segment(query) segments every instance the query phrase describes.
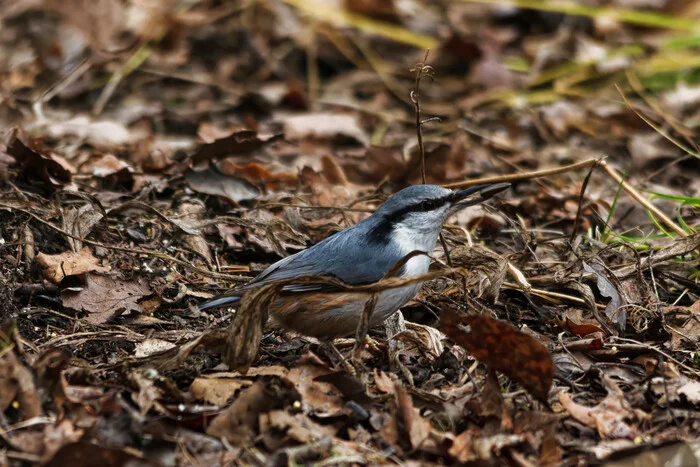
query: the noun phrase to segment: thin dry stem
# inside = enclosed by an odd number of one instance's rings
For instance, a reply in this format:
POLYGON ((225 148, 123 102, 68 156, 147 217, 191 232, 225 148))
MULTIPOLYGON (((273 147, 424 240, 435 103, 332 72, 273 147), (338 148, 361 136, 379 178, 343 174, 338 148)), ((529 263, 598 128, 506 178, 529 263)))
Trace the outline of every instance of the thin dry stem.
POLYGON ((422 132, 422 125, 423 123, 421 114, 420 91, 420 84, 423 76, 431 76, 432 68, 426 65, 430 50, 431 49, 426 49, 426 51, 423 62, 416 65, 414 69, 416 74, 414 88, 410 96, 415 108, 417 140, 419 150, 421 165, 421 171, 422 183, 426 184, 425 159, 425 151, 422 132))
POLYGON ((633 187, 623 179, 619 173, 603 161, 599 163, 607 173, 614 181, 622 186, 624 190, 645 208, 656 216, 666 225, 677 233, 680 237, 687 237, 688 235, 685 231, 646 199, 633 187))
POLYGON ((484 184, 489 184, 503 182, 508 182, 548 176, 589 167, 601 163, 602 159, 596 158, 561 167, 550 169, 489 177, 461 181, 442 185, 443 187, 453 189, 464 188, 484 184))

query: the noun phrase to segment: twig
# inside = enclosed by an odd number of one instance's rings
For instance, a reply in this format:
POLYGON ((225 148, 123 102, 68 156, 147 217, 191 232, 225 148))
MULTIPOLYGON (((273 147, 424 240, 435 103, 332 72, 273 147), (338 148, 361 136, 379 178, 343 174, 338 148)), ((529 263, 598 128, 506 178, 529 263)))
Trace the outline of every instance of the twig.
POLYGON ((551 169, 498 176, 467 180, 443 185, 444 187, 452 189, 459 188, 464 188, 484 184, 522 180, 547 176, 598 165, 602 167, 610 177, 646 209, 650 211, 680 236, 687 237, 688 235, 684 230, 648 201, 633 187, 622 178, 619 173, 607 164, 603 158, 596 159, 588 159, 584 161, 561 167, 551 169))
MULTIPOLYGON (((587 302, 583 299, 579 297, 569 295, 531 287, 529 289, 518 284, 504 282, 502 287, 530 293, 554 301, 557 299, 565 300, 581 304, 586 304, 587 302)), ((597 309, 604 309, 607 307, 601 304, 596 304, 597 309)))
POLYGON ((603 168, 612 179, 622 186, 623 189, 646 209, 651 212, 656 216, 664 223, 682 237, 687 237, 688 235, 684 230, 642 196, 637 190, 624 180, 618 172, 601 160, 599 165, 603 168))
POLYGON ((580 221, 580 217, 582 212, 584 197, 587 186, 593 173, 595 169, 599 164, 596 164, 591 167, 582 184, 578 203, 577 212, 574 223, 569 240, 569 243, 573 244, 580 221))
MULTIPOLYGON (((436 117, 432 117, 422 121, 420 94, 420 85, 421 79, 425 76, 432 80, 434 79, 434 69, 430 66, 426 65, 429 55, 430 49, 426 49, 423 62, 417 64, 411 71, 416 71, 414 88, 409 95, 415 107, 415 121, 417 137, 417 141, 419 152, 422 184, 426 184, 425 157, 425 150, 422 131, 423 124, 434 121, 441 121, 436 117)), ((447 263, 450 267, 453 267, 448 247, 445 239, 442 233, 439 233, 439 239, 445 255, 447 263)))
MULTIPOLYGON (((426 50, 423 62, 417 64, 411 71, 416 71, 414 88, 411 92, 410 97, 414 105, 415 109, 417 140, 421 164, 421 171, 422 183, 426 184, 425 161, 425 151, 423 139, 422 128, 423 123, 421 114, 420 91, 420 87, 421 79, 425 76, 432 80, 433 78, 434 69, 426 64, 429 56, 430 49, 426 49, 426 50)), ((425 122, 433 120, 429 119, 425 122)))
POLYGON ((602 158, 595 158, 572 164, 566 166, 549 169, 505 175, 466 180, 442 185, 443 187, 452 189, 469 187, 484 184, 489 184, 503 182, 508 182, 548 176, 593 166, 600 164, 602 165, 602 158))
POLYGON ((156 257, 166 261, 170 261, 200 274, 204 276, 219 279, 233 281, 245 281, 251 278, 244 276, 237 276, 219 273, 196 267, 186 261, 178 259, 168 254, 153 251, 110 245, 80 237, 70 233, 60 228, 32 213, 26 210, 13 207, 8 207, 25 213, 41 223, 66 236, 83 242, 91 245, 113 250, 156 257))

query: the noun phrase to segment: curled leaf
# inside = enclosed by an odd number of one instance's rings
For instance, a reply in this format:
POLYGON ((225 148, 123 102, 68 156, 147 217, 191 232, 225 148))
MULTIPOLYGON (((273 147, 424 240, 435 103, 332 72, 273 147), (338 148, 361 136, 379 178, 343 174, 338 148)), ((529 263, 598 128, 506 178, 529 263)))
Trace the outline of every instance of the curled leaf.
POLYGON ((547 403, 547 397, 553 381, 554 367, 551 356, 545 346, 530 336, 514 328, 511 324, 483 315, 461 317, 448 309, 443 309, 441 313, 441 328, 452 340, 472 353, 474 357, 485 363, 492 369, 500 371, 523 386, 531 394, 540 401, 547 403), (467 332, 461 328, 460 324, 467 324, 470 328, 467 332))

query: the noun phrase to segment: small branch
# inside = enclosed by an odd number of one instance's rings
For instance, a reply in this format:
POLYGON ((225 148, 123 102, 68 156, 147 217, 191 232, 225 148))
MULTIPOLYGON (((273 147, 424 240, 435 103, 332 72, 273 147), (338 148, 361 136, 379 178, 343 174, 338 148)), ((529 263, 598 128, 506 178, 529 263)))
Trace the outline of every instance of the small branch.
POLYGON ((651 212, 661 220, 665 224, 677 233, 680 237, 687 237, 688 235, 685 231, 646 199, 633 187, 625 181, 619 173, 605 163, 605 161, 601 161, 600 165, 614 181, 621 185, 623 189, 646 209, 651 212))
POLYGON ((602 159, 598 158, 594 159, 588 159, 584 161, 557 168, 498 176, 474 179, 442 185, 443 187, 452 189, 469 187, 484 184, 489 184, 503 182, 508 182, 548 176, 593 166, 602 162, 602 159))
POLYGON ((597 165, 592 166, 584 179, 580 192, 579 199, 576 216, 569 240, 569 244, 573 244, 578 228, 583 207, 584 197, 587 186, 593 173, 595 169, 599 164, 595 164, 597 165))
MULTIPOLYGON (((215 272, 200 268, 193 265, 186 261, 179 259, 167 254, 154 251, 110 245, 78 236, 64 230, 58 227, 27 210, 18 208, 10 207, 10 208, 28 215, 37 221, 63 235, 83 242, 90 245, 101 247, 107 249, 126 252, 134 254, 139 254, 158 258, 165 261, 169 261, 207 277, 224 280, 235 281, 243 281, 251 279, 245 276, 237 276, 215 272)), ((249 272, 249 267, 240 267, 237 271, 244 272, 249 272)))
MULTIPOLYGON (((528 288, 522 286, 518 284, 504 282, 503 287, 508 289, 517 290, 533 294, 549 300, 557 302, 561 300, 565 300, 571 302, 581 304, 586 304, 587 302, 583 299, 579 297, 532 287, 528 288)), ((605 309, 606 306, 601 304, 596 303, 596 307, 599 309, 605 309)))
POLYGON ((421 116, 420 91, 420 84, 421 80, 424 76, 433 79, 433 68, 427 65, 426 65, 429 55, 430 49, 426 49, 426 51, 423 62, 417 64, 411 71, 416 71, 414 88, 411 92, 410 96, 415 108, 415 120, 417 135, 417 140, 421 164, 421 171, 422 183, 426 184, 425 159, 425 151, 422 132, 422 124, 433 119, 429 119, 424 122, 421 116))

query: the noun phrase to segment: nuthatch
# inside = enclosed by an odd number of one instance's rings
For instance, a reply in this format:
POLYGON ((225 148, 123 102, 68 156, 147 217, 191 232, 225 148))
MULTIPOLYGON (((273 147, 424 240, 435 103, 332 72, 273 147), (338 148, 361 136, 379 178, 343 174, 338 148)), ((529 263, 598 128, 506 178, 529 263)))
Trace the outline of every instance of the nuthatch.
MULTIPOLYGON (((383 278, 399 260, 416 250, 430 254, 434 251, 443 224, 450 215, 461 209, 484 201, 509 187, 507 183, 483 185, 455 191, 432 185, 419 185, 408 187, 393 195, 370 216, 353 226, 332 235, 314 246, 274 263, 249 283, 200 305, 200 310, 235 304, 244 293, 259 285, 273 281, 311 275, 326 276, 338 279, 349 285, 371 284, 383 278)), ((364 293, 350 293, 326 284, 311 284, 285 285, 269 311, 271 318, 281 327, 324 340, 351 335, 357 329, 368 295, 364 293)), ((374 326, 380 324, 416 295, 421 283, 380 291, 369 325, 374 326)), ((396 277, 418 276, 428 273, 430 261, 429 256, 419 255, 410 258, 397 273, 396 277)))

